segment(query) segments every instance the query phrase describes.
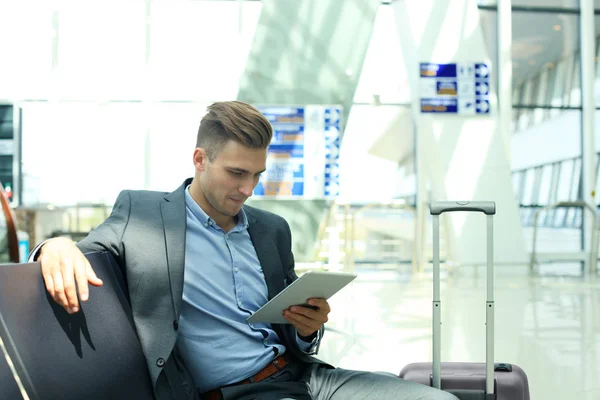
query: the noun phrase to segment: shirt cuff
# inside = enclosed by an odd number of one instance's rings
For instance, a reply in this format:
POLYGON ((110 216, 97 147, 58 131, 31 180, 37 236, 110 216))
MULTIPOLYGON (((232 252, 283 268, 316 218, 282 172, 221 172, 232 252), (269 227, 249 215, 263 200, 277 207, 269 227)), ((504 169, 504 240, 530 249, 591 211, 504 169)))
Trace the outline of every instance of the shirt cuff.
POLYGON ((319 329, 316 336, 311 342, 307 342, 303 340, 300 338, 298 332, 296 336, 296 341, 301 351, 302 351, 307 354, 311 355, 316 354, 317 345, 320 339, 321 333, 319 329))
POLYGON ((28 261, 26 262, 31 263, 37 261, 37 259, 39 256, 40 251, 44 244, 45 245, 51 239, 47 239, 37 245, 31 252, 28 258, 28 261))

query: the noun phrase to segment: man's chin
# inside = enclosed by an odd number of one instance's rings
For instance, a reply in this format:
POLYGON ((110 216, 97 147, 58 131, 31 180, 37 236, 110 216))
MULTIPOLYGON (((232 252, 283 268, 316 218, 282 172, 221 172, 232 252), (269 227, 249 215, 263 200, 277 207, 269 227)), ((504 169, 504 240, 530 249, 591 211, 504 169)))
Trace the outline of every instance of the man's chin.
POLYGON ((238 215, 243 205, 243 203, 239 204, 241 205, 229 205, 226 207, 224 207, 223 214, 228 216, 230 217, 234 217, 238 215))

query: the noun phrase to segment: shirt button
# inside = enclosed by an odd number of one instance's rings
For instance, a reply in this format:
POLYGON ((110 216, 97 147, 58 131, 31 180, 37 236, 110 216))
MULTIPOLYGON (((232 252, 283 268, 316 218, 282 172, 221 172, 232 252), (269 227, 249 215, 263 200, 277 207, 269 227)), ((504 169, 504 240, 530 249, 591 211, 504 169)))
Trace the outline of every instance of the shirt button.
POLYGON ((158 358, 156 364, 159 367, 163 367, 165 363, 165 360, 162 358, 158 358))
POLYGON ((263 342, 266 347, 268 344, 266 338, 263 342))
POLYGON ((240 300, 238 303, 239 308, 240 307, 242 307, 242 303, 240 300))
POLYGON ((234 268, 234 270, 236 273, 239 272, 239 268, 235 267, 237 268, 234 268))

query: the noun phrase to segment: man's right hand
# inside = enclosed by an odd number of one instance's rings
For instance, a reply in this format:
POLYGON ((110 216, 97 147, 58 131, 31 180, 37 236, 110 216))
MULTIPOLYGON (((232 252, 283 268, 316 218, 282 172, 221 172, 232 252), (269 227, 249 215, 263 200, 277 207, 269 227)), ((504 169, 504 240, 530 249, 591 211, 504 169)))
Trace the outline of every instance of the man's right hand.
POLYGON ((41 269, 47 290, 57 304, 61 305, 70 313, 75 313, 79 311, 79 304, 77 294, 77 289, 79 290, 79 294, 82 301, 87 301, 89 294, 88 282, 95 286, 102 286, 102 281, 97 277, 87 259, 71 240, 66 238, 54 238, 45 243, 41 249, 41 254, 38 259, 41 263, 41 269))

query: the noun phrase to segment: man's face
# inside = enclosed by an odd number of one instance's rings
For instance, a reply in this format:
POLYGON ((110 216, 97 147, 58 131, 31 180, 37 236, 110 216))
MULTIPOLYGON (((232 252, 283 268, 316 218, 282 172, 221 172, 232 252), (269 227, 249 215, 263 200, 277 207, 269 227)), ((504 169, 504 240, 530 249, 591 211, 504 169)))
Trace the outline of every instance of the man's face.
POLYGON ((232 217, 238 214, 246 199, 250 197, 259 180, 261 174, 266 168, 267 149, 251 149, 230 139, 212 162, 206 158, 204 164, 205 168, 200 175, 200 185, 204 195, 211 207, 219 213, 225 216, 232 217))

